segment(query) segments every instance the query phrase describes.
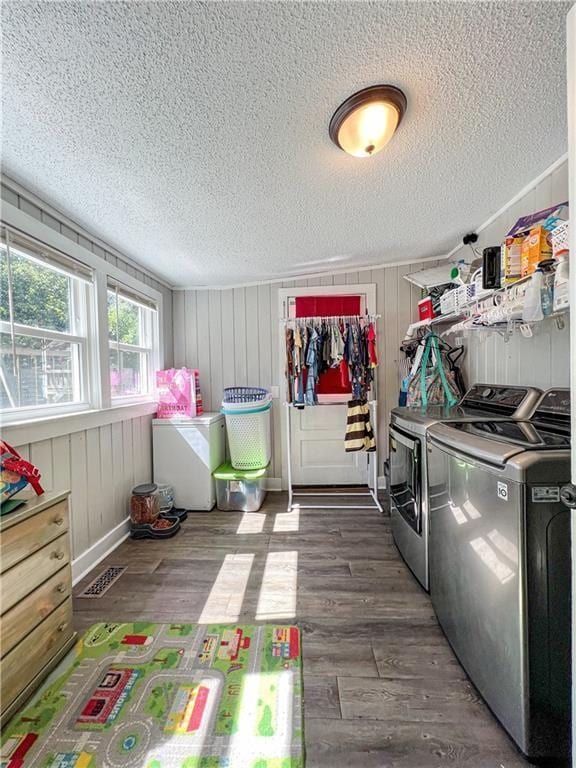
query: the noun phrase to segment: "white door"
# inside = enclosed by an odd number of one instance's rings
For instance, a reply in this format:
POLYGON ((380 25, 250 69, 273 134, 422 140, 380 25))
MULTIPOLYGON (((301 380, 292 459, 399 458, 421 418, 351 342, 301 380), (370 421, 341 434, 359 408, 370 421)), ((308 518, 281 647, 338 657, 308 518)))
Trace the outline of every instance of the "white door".
POLYGON ((351 485, 367 483, 367 454, 363 452, 345 453, 344 440, 347 416, 347 405, 343 403, 330 405, 326 404, 302 409, 291 409, 292 437, 291 441, 292 475, 293 483, 297 485, 351 485))

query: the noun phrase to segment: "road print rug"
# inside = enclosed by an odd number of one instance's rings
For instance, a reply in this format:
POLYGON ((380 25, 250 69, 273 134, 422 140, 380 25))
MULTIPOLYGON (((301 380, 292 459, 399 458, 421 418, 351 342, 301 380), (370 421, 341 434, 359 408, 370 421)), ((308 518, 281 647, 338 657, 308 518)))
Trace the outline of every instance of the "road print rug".
POLYGON ((102 623, 93 625, 42 686, 30 703, 14 717, 3 733, 0 768, 213 768, 302 768, 304 764, 300 631, 293 625, 213 625, 130 623, 102 623))

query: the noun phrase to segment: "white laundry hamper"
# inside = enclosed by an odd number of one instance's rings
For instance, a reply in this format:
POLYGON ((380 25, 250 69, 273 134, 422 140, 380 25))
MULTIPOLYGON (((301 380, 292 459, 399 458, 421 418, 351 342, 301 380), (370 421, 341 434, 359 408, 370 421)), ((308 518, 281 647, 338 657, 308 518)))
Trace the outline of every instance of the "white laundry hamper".
POLYGON ((270 418, 272 403, 271 395, 267 390, 251 387, 233 387, 224 390, 224 399, 222 405, 222 412, 225 416, 232 466, 239 470, 253 470, 267 467, 271 458, 270 418))

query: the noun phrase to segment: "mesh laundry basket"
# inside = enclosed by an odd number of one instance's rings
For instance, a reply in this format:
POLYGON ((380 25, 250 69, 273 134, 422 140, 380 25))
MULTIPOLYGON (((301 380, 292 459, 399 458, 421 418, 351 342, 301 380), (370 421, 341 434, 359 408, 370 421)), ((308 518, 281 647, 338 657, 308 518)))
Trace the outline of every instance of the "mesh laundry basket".
MULTIPOLYGON (((224 400, 222 412, 225 416, 232 465, 235 469, 246 470, 265 468, 269 463, 271 456, 270 423, 270 413, 272 404, 270 393, 264 390, 265 395, 262 399, 258 398, 261 390, 249 400, 241 400, 245 393, 237 392, 235 396, 240 399, 232 402, 224 400)), ((255 388, 229 388, 237 390, 255 388)))
POLYGON ((254 403, 254 401, 263 401, 271 399, 269 391, 263 388, 253 387, 228 387, 224 389, 224 395, 223 404, 235 403, 254 403))

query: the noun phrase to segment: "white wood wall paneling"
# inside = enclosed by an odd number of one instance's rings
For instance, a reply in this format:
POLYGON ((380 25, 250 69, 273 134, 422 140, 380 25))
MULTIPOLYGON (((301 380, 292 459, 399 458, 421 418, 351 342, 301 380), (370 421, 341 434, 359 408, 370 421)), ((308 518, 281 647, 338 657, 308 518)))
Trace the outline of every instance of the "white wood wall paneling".
POLYGON ((247 328, 246 323, 245 288, 234 288, 234 326, 235 332, 234 355, 234 369, 235 379, 234 384, 241 386, 247 386, 247 328))
POLYGON ((209 326, 210 321, 209 316, 209 291, 201 291, 197 293, 197 327, 198 349, 198 367, 204 380, 201 379, 202 392, 204 404, 204 408, 207 412, 212 410, 211 386, 209 378, 211 374, 211 356, 209 326))
POLYGON ((197 306, 196 293, 192 291, 187 291, 184 296, 184 321, 182 325, 182 332, 185 336, 185 345, 184 354, 185 358, 194 362, 194 368, 197 368, 198 354, 198 339, 197 332, 198 328, 197 319, 197 306))
POLYGON ((71 481, 70 485, 71 493, 72 546, 73 556, 77 557, 89 547, 91 543, 88 520, 88 469, 86 439, 86 432, 77 432, 70 436, 71 451, 70 456, 70 473, 71 481))
POLYGON ((99 502, 100 512, 100 538, 110 530, 111 524, 115 517, 114 502, 114 482, 113 467, 112 444, 112 425, 106 425, 99 428, 100 468, 101 472, 100 477, 100 498, 99 502))
POLYGON ((133 419, 93 428, 17 447, 22 456, 38 466, 42 474, 42 485, 45 491, 69 488, 71 492, 71 536, 73 557, 77 558, 128 516, 130 491, 135 483, 148 482, 152 479, 151 416, 141 416, 133 419))
POLYGON ((191 323, 189 332, 186 326, 186 320, 184 312, 186 294, 182 291, 174 292, 173 303, 173 338, 174 360, 174 366, 178 368, 182 367, 185 363, 186 358, 185 345, 187 336, 196 332, 196 325, 195 318, 191 323))

